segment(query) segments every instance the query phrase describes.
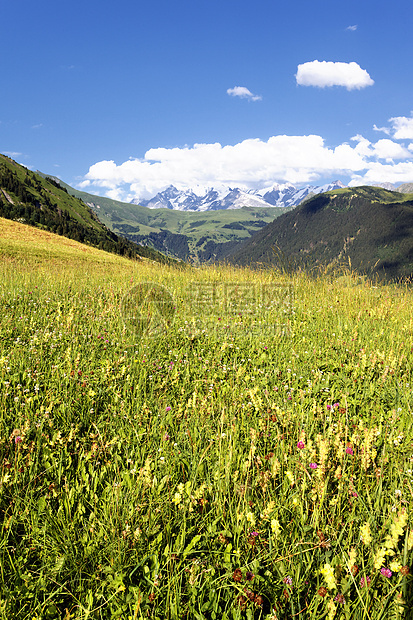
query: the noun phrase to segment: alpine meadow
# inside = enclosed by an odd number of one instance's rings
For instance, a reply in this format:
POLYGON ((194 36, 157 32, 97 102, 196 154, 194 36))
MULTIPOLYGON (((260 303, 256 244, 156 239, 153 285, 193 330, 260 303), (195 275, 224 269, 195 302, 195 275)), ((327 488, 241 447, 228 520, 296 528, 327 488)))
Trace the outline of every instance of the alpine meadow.
POLYGON ((216 265, 198 267, 116 255, 10 220, 0 219, 1 290, 0 389, 0 620, 101 620, 116 619, 270 620, 315 619, 391 620, 413 617, 412 427, 413 299, 410 283, 375 282, 348 271, 315 273, 216 265))

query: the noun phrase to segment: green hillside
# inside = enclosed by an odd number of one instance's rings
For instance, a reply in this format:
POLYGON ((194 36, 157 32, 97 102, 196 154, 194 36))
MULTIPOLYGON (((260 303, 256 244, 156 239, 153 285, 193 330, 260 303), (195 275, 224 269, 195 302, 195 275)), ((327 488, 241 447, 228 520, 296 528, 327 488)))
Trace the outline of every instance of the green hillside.
POLYGON ((154 260, 165 261, 170 260, 150 248, 140 247, 130 241, 116 234, 102 223, 92 209, 79 198, 73 196, 53 178, 40 175, 29 170, 4 155, 0 155, 0 216, 4 218, 27 224, 43 230, 51 232, 100 249, 130 258, 145 256, 154 260))
POLYGON ((219 211, 199 212, 177 211, 166 209, 154 209, 101 197, 77 190, 60 181, 58 182, 72 195, 82 199, 98 216, 101 221, 112 231, 137 243, 147 245, 183 260, 191 260, 195 262, 208 262, 224 257, 242 242, 249 238, 281 214, 288 212, 290 208, 270 207, 266 208, 246 207, 219 211))
POLYGON ((282 216, 269 225, 231 254, 229 261, 243 265, 261 263, 272 265, 277 264, 286 268, 313 268, 331 266, 339 267, 351 263, 352 268, 361 273, 374 274, 386 278, 410 278, 413 272, 413 195, 372 187, 359 187, 336 190, 310 198, 293 211, 282 216))

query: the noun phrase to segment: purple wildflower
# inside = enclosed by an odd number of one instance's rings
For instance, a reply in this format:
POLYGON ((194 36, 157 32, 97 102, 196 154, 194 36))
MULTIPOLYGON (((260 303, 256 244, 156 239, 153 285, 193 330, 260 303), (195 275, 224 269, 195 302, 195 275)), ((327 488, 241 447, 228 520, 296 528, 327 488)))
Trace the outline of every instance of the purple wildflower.
POLYGON ((312 469, 317 469, 318 466, 317 463, 310 463, 309 466, 312 469))
POLYGON ((353 448, 352 450, 351 446, 347 446, 346 449, 346 453, 350 455, 353 455, 354 453, 353 448))
POLYGON ((286 576, 283 580, 284 583, 291 586, 293 582, 293 580, 291 576, 286 576))
POLYGON ((361 578, 360 583, 360 587, 369 586, 371 582, 371 578, 368 576, 365 577, 367 578, 363 577, 361 578))
POLYGON ((345 603, 345 598, 343 594, 342 593, 338 593, 334 599, 334 600, 340 604, 344 605, 345 603))
POLYGON ((299 449, 303 449, 305 446, 304 442, 303 441, 299 441, 297 444, 297 448, 299 449))
POLYGON ((171 407, 169 406, 166 407, 166 412, 170 411, 171 409, 171 407))
POLYGON ((389 569, 384 567, 382 568, 381 568, 380 572, 384 577, 389 578, 392 576, 392 571, 389 569))

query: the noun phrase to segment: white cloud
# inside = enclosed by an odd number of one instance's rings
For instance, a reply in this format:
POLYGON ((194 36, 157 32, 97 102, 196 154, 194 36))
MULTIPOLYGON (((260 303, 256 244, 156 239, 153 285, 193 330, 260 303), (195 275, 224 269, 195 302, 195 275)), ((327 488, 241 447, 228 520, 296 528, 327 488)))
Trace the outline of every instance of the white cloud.
POLYGON ((320 135, 291 136, 278 134, 265 141, 258 139, 248 139, 234 145, 222 145, 218 143, 198 144, 181 148, 155 148, 148 150, 143 159, 130 159, 118 165, 113 161, 100 161, 91 166, 79 187, 101 193, 118 200, 130 201, 134 198, 148 198, 172 184, 179 188, 204 187, 241 187, 245 189, 256 189, 276 183, 288 182, 300 185, 328 178, 349 177, 357 184, 382 181, 397 182, 413 181, 413 146, 408 148, 390 139, 381 139, 374 143, 359 135, 354 136, 349 142, 333 147, 327 146, 320 135))
POLYGON ((384 164, 380 162, 372 162, 369 166, 368 170, 362 175, 354 175, 349 184, 351 186, 381 182, 389 182, 397 185, 398 184, 408 182, 412 182, 413 176, 413 161, 406 161, 395 164, 388 163, 384 164))
POLYGON ((262 97, 258 95, 254 95, 249 89, 243 86, 234 86, 236 87, 227 89, 227 94, 234 97, 237 97, 250 100, 251 101, 257 101, 262 99, 262 97))
POLYGON ((386 127, 379 127, 374 124, 373 126, 373 130, 376 131, 382 132, 390 136, 391 132, 390 128, 386 127))
POLYGON ((349 90, 365 88, 374 84, 374 82, 369 75, 367 71, 361 68, 357 63, 353 62, 348 63, 340 62, 320 61, 317 60, 298 65, 296 79, 298 85, 307 86, 323 87, 342 86, 349 90))
POLYGON ((393 132, 393 137, 396 139, 413 139, 413 116, 410 118, 405 117, 394 117, 389 119, 389 121, 392 125, 393 132))
POLYGON ((351 25, 347 27, 346 30, 352 31, 356 31, 358 26, 356 25, 351 25))

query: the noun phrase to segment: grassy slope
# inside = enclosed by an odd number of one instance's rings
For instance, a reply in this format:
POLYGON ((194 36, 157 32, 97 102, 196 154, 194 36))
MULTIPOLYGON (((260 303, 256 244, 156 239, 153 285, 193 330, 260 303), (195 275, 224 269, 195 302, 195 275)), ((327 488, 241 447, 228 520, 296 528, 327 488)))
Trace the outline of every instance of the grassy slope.
MULTIPOLYGON (((357 620, 401 620, 400 605, 413 609, 412 579, 400 571, 412 565, 412 424, 412 293, 404 288, 358 285, 354 278, 312 280, 301 275, 289 280, 271 272, 213 268, 182 271, 107 255, 111 270, 101 267, 102 252, 69 244, 73 259, 66 264, 61 240, 7 221, 8 257, 14 244, 20 257, 39 255, 41 260, 9 269, 1 260, 0 321, 0 619, 109 620, 115 618, 269 620, 273 618, 311 620, 329 617, 357 620), (121 325, 121 299, 133 285, 151 279, 172 291, 177 304, 176 320, 166 335, 138 340, 121 325), (223 332, 191 331, 189 290, 196 278, 205 294, 215 285, 222 291, 244 292, 259 332, 241 329, 244 317, 226 315, 223 332), (294 309, 283 318, 290 328, 284 336, 263 332, 260 289, 282 283, 294 286, 294 309), (63 265, 59 272, 47 255, 49 249, 63 265), (378 560, 386 544, 394 554, 378 560), (380 574, 380 568, 393 571, 391 579, 380 574), (91 257, 86 271, 84 256, 91 257), (370 588, 360 585, 369 578, 370 588)), ((196 310, 199 318, 212 319, 210 303, 196 310)), ((280 319, 276 304, 269 318, 280 319)))
MULTIPOLYGON (((81 264, 93 266, 98 264, 105 265, 113 265, 120 268, 129 266, 135 262, 112 253, 106 252, 78 242, 22 223, 0 218, 0 258, 1 262, 14 261, 23 262, 28 265, 33 264, 45 265, 49 263, 67 266, 70 264, 80 268, 81 264)), ((139 262, 147 260, 137 256, 139 262)))

